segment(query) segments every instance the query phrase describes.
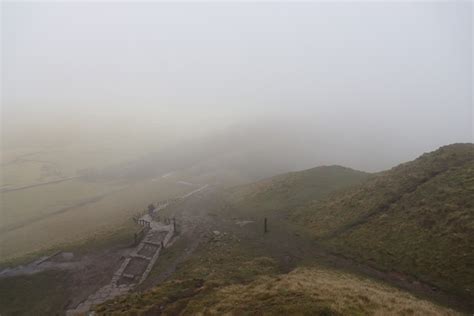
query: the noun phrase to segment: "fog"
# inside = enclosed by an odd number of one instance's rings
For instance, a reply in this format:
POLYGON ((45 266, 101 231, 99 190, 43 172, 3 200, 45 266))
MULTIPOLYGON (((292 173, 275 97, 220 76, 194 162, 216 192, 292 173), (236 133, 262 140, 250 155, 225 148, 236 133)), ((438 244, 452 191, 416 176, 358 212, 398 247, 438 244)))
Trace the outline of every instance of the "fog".
POLYGON ((412 159, 423 153, 454 142, 472 142, 473 133, 472 92, 472 4, 468 1, 447 2, 410 2, 388 3, 373 2, 257 3, 91 3, 24 3, 2 2, 2 152, 30 146, 56 148, 77 144, 86 145, 90 148, 116 147, 139 152, 142 158, 130 162, 129 167, 134 170, 163 172, 205 162, 236 167, 242 171, 260 176, 328 164, 337 164, 368 171, 378 171, 412 159))

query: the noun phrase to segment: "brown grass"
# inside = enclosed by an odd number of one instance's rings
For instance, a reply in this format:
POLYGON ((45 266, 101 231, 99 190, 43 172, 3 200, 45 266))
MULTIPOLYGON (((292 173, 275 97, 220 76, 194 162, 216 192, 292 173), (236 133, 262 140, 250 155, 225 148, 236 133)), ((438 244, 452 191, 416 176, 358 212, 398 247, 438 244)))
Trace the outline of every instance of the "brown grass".
POLYGON ((429 302, 420 300, 405 292, 366 279, 362 279, 351 275, 321 268, 299 268, 288 274, 269 277, 261 277, 247 285, 231 285, 218 290, 211 299, 202 301, 192 302, 188 305, 188 310, 195 310, 201 307, 203 313, 220 314, 226 313, 233 314, 298 314, 371 315, 458 315, 454 311, 437 306, 429 302))

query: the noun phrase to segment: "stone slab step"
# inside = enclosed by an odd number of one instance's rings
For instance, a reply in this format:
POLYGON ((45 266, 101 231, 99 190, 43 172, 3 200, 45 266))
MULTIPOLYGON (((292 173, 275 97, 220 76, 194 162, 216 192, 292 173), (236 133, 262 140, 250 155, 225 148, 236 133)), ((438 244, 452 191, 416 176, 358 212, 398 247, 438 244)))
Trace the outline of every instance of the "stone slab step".
POLYGON ((147 240, 143 241, 144 243, 155 246, 160 247, 161 247, 161 243, 150 241, 147 240))
POLYGON ((132 254, 134 255, 130 255, 132 256, 130 257, 142 259, 149 261, 153 258, 150 258, 142 255, 136 254, 132 254))
POLYGON ((122 276, 126 278, 133 279, 131 280, 135 279, 135 276, 131 274, 123 273, 122 276))

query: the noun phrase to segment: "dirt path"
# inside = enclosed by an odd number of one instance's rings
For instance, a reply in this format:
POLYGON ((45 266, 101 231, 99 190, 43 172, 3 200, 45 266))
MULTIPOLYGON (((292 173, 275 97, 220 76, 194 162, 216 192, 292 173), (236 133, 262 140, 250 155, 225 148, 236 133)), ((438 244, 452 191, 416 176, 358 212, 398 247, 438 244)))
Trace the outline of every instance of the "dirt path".
MULTIPOLYGON (((165 223, 159 221, 159 217, 156 213, 168 207, 171 202, 159 203, 159 207, 154 210, 154 214, 145 214, 136 221, 145 227, 148 231, 143 239, 130 254, 125 258, 120 266, 113 276, 110 282, 92 294, 74 308, 67 311, 65 315, 81 315, 91 310, 93 306, 127 293, 132 290, 146 279, 157 260, 162 250, 168 246, 175 233, 175 227, 174 223, 168 219, 165 223)), ((175 202, 186 199, 208 187, 208 185, 205 185, 173 201, 175 202)))
POLYGON ((66 254, 67 257, 68 253, 63 253, 59 251, 51 255, 42 257, 30 263, 25 265, 21 265, 14 268, 7 268, 0 271, 0 279, 24 275, 29 275, 49 270, 57 269, 62 270, 72 270, 78 268, 85 263, 81 261, 67 261, 63 262, 59 261, 50 261, 55 257, 66 254))
POLYGON ((125 258, 120 266, 113 276, 109 283, 102 287, 74 308, 67 311, 66 315, 80 315, 89 311, 93 306, 114 298, 114 297, 125 294, 144 281, 158 258, 162 248, 167 246, 174 234, 173 224, 166 225, 155 221, 151 222, 151 217, 146 215, 140 218, 140 222, 147 226, 149 225, 150 229, 144 238, 132 252, 132 253, 125 258))
MULTIPOLYGON (((190 246, 192 240, 199 240, 204 232, 210 232, 217 231, 237 236, 240 241, 259 255, 272 257, 279 262, 282 272, 289 272, 298 266, 313 265, 322 265, 386 283, 411 293, 420 298, 427 299, 454 309, 464 311, 472 310, 473 306, 468 302, 463 301, 456 297, 422 281, 404 274, 393 271, 382 271, 370 266, 362 264, 338 254, 332 253, 326 250, 314 240, 314 238, 300 227, 290 222, 280 214, 260 214, 232 209, 213 188, 207 188, 190 198, 169 209, 171 216, 176 216, 189 236, 190 246), (263 218, 268 216, 269 226, 269 233, 263 233, 263 218)), ((175 266, 186 260, 199 244, 196 242, 195 247, 187 247, 190 253, 181 253, 176 256, 169 269, 164 271, 151 284, 155 285, 171 277, 175 266)))

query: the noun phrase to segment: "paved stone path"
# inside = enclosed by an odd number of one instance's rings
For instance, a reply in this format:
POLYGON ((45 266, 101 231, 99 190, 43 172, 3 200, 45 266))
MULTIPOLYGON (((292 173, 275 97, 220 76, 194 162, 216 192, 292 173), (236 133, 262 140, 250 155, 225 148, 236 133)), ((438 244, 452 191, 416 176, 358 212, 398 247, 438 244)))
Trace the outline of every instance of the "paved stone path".
MULTIPOLYGON (((75 308, 67 311, 65 315, 83 315, 88 313, 93 306, 127 293, 132 290, 135 286, 143 282, 147 277, 156 262, 163 247, 166 247, 174 235, 174 225, 171 220, 166 224, 156 221, 148 213, 139 218, 137 222, 149 227, 149 229, 145 236, 135 249, 123 262, 112 278, 111 282, 92 294, 75 308)), ((172 199, 157 203, 157 208, 153 211, 156 212, 167 207, 168 205, 176 200, 181 200, 201 191, 209 186, 205 185, 176 199, 172 199)))
POLYGON ((141 283, 145 280, 159 256, 162 246, 166 247, 172 238, 174 233, 173 224, 166 225, 155 221, 147 214, 139 219, 150 222, 150 229, 140 243, 130 255, 125 259, 120 267, 114 274, 110 283, 102 287, 96 292, 92 294, 75 308, 67 311, 66 315, 79 315, 87 313, 93 306, 127 293, 135 286, 141 283))

